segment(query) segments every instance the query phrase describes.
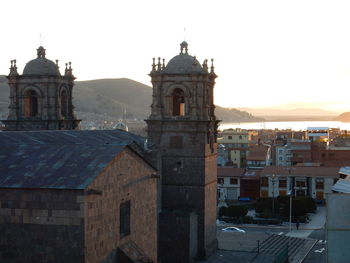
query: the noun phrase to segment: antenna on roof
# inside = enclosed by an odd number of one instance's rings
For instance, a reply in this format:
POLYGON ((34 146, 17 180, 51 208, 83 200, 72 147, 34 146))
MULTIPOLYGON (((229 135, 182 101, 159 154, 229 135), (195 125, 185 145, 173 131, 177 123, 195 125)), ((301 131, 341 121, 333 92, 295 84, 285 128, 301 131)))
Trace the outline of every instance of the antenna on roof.
POLYGON ((186 28, 184 26, 184 41, 186 41, 186 28))
POLYGON ((39 33, 39 45, 42 46, 42 35, 43 34, 39 33))

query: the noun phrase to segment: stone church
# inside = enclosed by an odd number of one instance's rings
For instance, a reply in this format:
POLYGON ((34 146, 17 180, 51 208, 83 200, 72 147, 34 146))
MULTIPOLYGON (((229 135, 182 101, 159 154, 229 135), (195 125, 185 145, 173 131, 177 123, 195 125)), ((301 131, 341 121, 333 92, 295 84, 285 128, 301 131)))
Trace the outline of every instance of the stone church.
POLYGON ((78 131, 79 121, 73 113, 72 94, 74 79, 70 62, 66 67, 64 75, 60 74, 58 64, 46 59, 45 48, 38 47, 37 58, 27 63, 21 76, 17 73, 16 61, 12 61, 8 79, 10 87, 10 102, 8 119, 4 121, 7 131, 0 133, 0 224, 0 262, 86 262, 121 263, 192 262, 208 258, 217 248, 216 229, 216 165, 217 145, 216 141, 218 121, 214 114, 213 93, 216 76, 212 60, 210 67, 206 59, 201 65, 196 57, 189 55, 187 42, 181 42, 180 54, 171 59, 166 66, 164 59, 154 59, 150 75, 153 87, 153 99, 150 116, 147 120, 148 139, 123 131, 78 131))

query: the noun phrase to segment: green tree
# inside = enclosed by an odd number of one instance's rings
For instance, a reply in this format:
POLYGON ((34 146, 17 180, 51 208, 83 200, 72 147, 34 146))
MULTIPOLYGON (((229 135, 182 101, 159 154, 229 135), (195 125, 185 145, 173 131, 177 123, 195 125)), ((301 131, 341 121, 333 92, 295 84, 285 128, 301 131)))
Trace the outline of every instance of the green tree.
POLYGON ((244 206, 231 206, 227 207, 221 207, 219 211, 219 216, 223 216, 232 217, 238 218, 246 216, 247 212, 248 214, 248 209, 244 206))

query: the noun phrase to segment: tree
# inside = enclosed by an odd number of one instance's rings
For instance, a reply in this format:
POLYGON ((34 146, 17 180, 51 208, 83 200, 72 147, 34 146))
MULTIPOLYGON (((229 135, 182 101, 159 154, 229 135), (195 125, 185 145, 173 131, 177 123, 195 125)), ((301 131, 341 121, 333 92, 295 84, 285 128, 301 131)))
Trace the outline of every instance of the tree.
POLYGON ((231 206, 227 207, 221 207, 219 211, 219 216, 235 217, 236 218, 243 217, 248 213, 248 209, 244 206, 231 206))

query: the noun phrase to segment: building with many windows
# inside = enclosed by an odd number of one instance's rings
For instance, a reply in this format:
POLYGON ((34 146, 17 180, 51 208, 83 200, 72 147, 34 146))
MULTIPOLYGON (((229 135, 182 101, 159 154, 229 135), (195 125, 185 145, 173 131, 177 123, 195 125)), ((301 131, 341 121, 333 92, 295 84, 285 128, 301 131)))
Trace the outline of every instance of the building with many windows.
POLYGON ((339 167, 299 167, 295 166, 291 167, 283 167, 269 166, 271 167, 266 167, 261 171, 260 178, 260 197, 274 197, 287 195, 291 189, 293 196, 309 196, 317 200, 321 201, 325 199, 325 195, 332 192, 332 187, 334 183, 339 177, 339 167))
POLYGON ((246 160, 249 142, 250 140, 250 134, 247 130, 235 129, 229 129, 224 131, 219 134, 218 143, 224 145, 227 153, 227 157, 230 163, 234 167, 239 168, 246 167, 246 160))

